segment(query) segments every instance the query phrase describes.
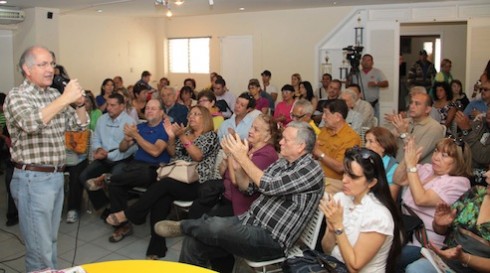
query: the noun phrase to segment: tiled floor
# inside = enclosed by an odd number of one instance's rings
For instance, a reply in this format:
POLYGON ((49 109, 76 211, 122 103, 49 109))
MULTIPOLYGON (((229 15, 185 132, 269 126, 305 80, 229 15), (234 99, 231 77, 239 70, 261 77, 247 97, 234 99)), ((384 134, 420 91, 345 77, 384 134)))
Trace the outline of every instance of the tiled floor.
MULTIPOLYGON (((135 230, 134 234, 117 243, 109 243, 108 238, 112 232, 112 228, 101 220, 95 213, 91 214, 84 212, 81 217, 80 228, 77 235, 77 229, 78 223, 72 224, 65 223, 64 219, 66 211, 64 213, 58 236, 58 264, 59 268, 65 268, 81 264, 112 260, 139 259, 145 259, 145 255, 146 249, 149 239, 150 230, 148 222, 140 226, 135 226, 135 230), (76 240, 77 241, 76 254, 74 258, 76 240)), ((11 227, 5 227, 6 217, 6 193, 3 174, 0 177, 0 272, 12 273, 15 272, 25 272, 24 257, 24 247, 15 237, 7 232, 20 236, 18 225, 11 227), (10 259, 12 261, 3 262, 10 259)), ((182 241, 182 237, 177 238, 172 238, 167 240, 167 247, 169 248, 166 257, 161 260, 177 261, 180 251, 182 241)))

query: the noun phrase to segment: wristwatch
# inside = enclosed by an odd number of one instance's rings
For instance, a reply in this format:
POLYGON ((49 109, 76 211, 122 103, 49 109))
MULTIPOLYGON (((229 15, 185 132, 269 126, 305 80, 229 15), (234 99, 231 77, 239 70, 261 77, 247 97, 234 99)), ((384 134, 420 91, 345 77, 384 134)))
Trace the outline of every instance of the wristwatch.
POLYGON ((335 235, 337 236, 341 235, 344 231, 344 229, 342 228, 340 229, 335 229, 335 235))
POLYGON ((417 173, 417 167, 415 166, 413 167, 407 167, 407 172, 410 173, 417 173))
POLYGON ((407 138, 408 137, 408 133, 404 133, 400 134, 399 138, 400 136, 400 140, 401 138, 403 140, 407 138))

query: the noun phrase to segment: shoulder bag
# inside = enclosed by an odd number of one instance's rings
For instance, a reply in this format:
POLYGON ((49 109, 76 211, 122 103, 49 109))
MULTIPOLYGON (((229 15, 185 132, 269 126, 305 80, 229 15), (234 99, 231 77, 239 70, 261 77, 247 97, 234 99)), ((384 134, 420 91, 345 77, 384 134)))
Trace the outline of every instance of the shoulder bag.
POLYGON ((168 177, 183 183, 191 184, 199 180, 199 176, 197 172, 197 168, 198 162, 189 162, 182 160, 176 160, 166 165, 160 166, 157 170, 157 179, 158 181, 168 177))

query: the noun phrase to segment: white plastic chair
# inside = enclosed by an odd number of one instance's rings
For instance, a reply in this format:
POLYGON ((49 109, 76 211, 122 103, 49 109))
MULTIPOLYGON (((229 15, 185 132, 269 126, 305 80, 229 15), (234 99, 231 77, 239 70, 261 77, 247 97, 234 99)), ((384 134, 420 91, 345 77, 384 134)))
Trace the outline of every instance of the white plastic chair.
POLYGON ((319 208, 317 208, 313 217, 305 228, 298 241, 292 248, 288 251, 286 256, 277 259, 265 261, 257 262, 250 261, 245 259, 247 265, 255 269, 256 272, 279 272, 283 270, 280 268, 269 271, 267 270, 267 266, 268 266, 280 263, 290 257, 299 256, 303 256, 303 252, 300 246, 303 245, 310 249, 315 249, 319 234, 323 218, 323 214, 319 208), (263 270, 259 271, 260 267, 263 270))

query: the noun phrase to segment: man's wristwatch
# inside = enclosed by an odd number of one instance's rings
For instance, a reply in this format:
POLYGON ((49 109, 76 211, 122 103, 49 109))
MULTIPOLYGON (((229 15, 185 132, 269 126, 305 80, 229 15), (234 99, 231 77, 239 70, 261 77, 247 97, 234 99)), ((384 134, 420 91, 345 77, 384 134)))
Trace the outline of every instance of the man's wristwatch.
POLYGON ((407 167, 407 172, 410 173, 417 173, 417 167, 415 166, 413 167, 407 167))
POLYGON ((399 138, 400 136, 400 140, 401 138, 403 140, 407 138, 408 137, 408 133, 404 133, 400 134, 399 138))

